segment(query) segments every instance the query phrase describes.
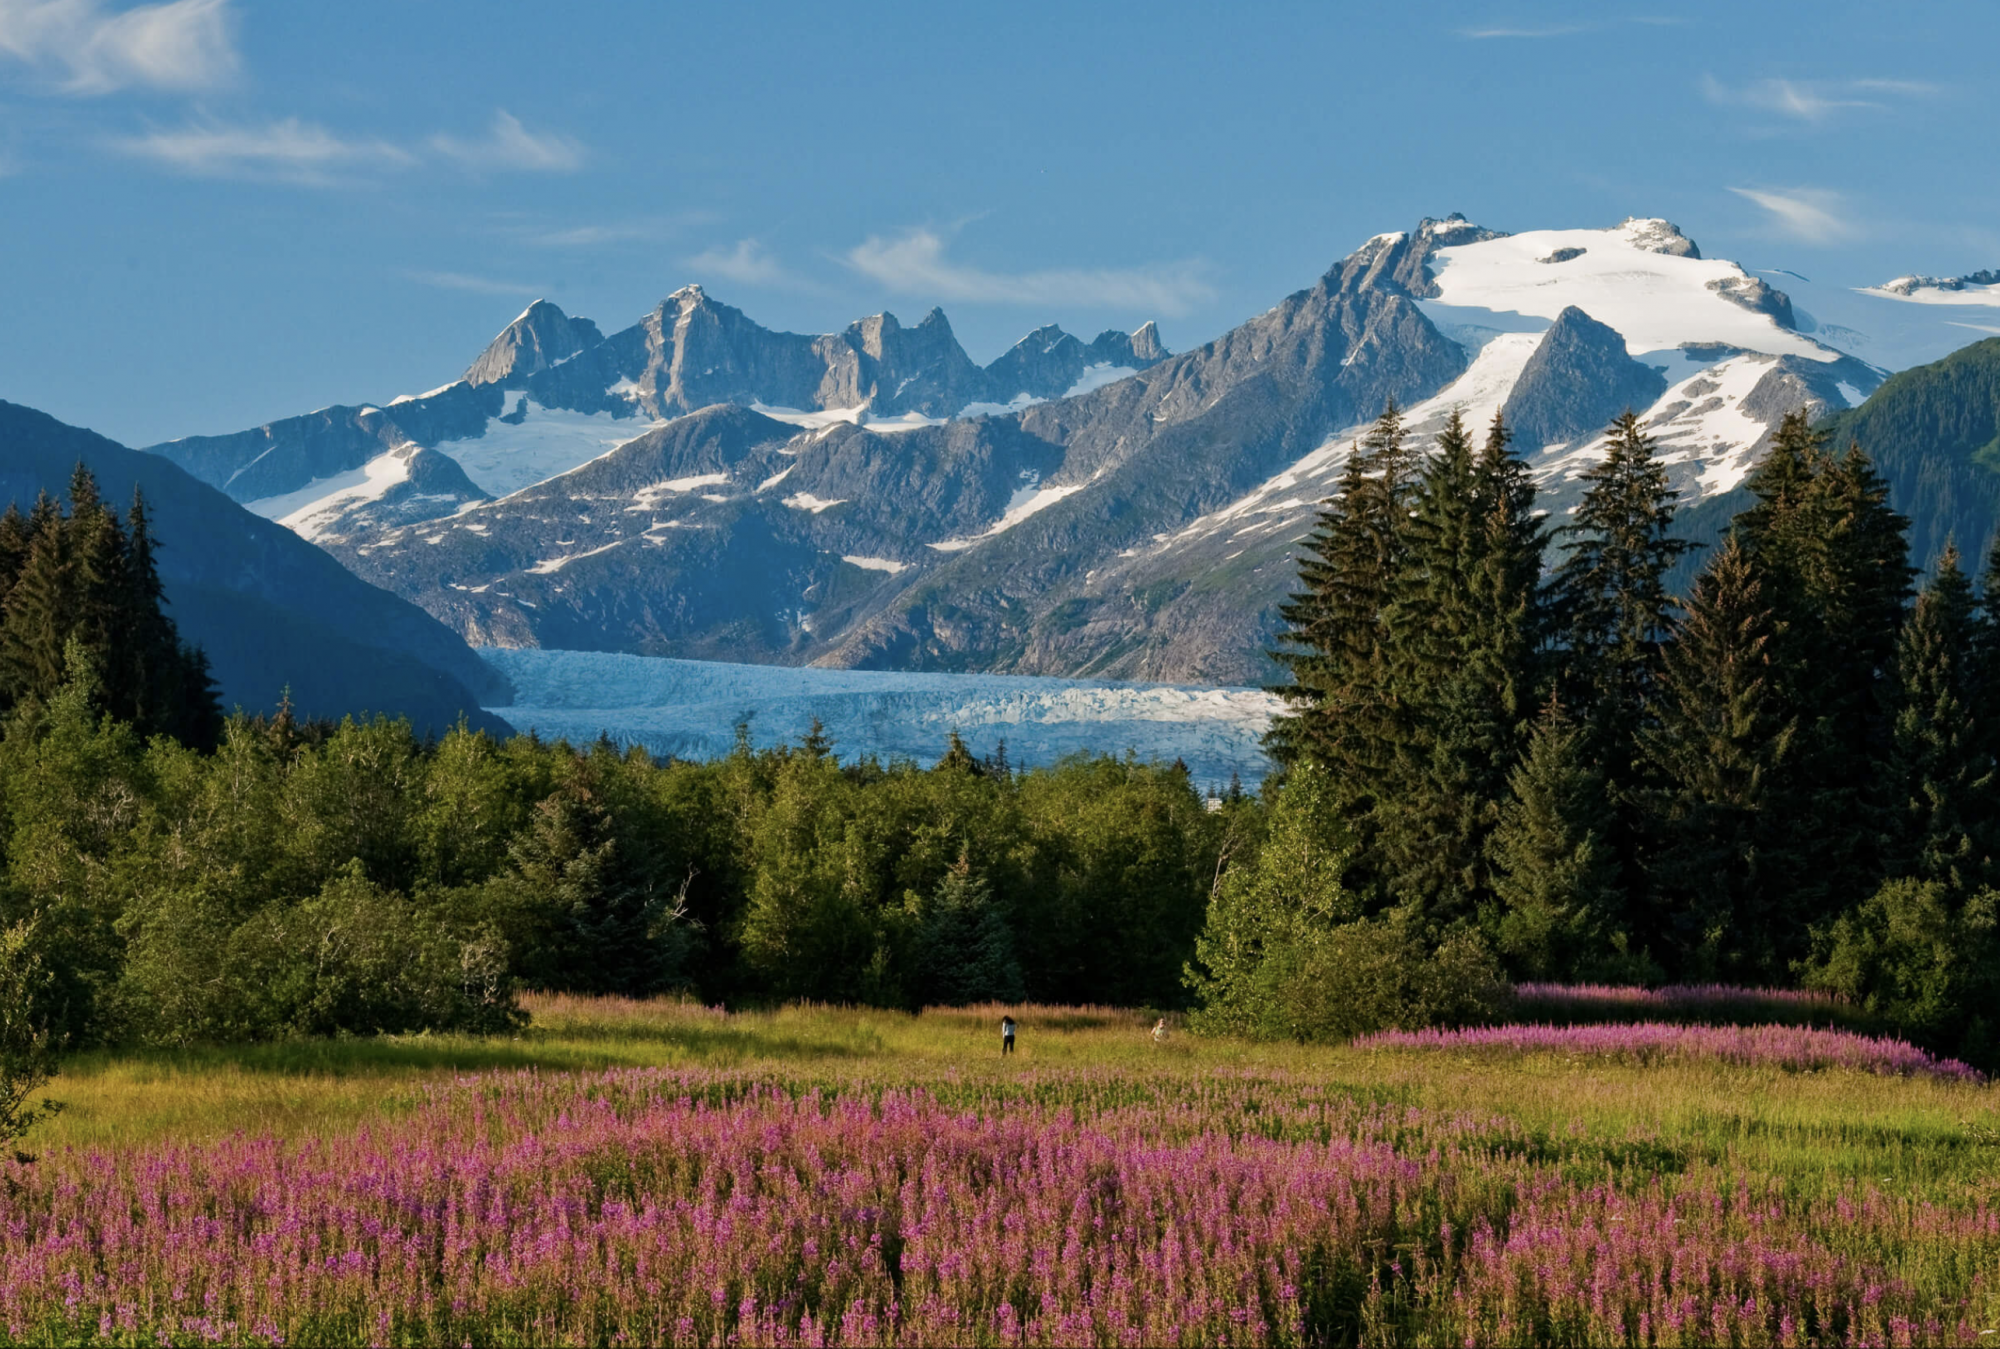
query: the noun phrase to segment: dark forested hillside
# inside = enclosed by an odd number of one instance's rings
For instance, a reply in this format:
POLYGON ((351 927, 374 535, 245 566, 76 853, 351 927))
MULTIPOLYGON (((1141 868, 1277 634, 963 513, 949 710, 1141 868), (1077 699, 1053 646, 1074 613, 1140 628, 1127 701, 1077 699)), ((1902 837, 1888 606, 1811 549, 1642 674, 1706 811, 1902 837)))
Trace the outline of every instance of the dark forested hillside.
POLYGON ((80 462, 94 474, 104 500, 122 511, 138 489, 146 496, 168 610, 184 640, 206 652, 225 707, 273 710, 287 687, 300 711, 322 717, 369 711, 408 715, 416 723, 444 730, 464 716, 497 730, 505 728, 479 711, 481 701, 504 700, 504 686, 461 640, 419 609, 356 578, 327 554, 282 527, 261 519, 163 459, 140 453, 31 409, 0 401, 0 505, 13 500, 25 511, 43 491, 60 496, 80 462))
POLYGON ((1893 375, 1861 406, 1832 417, 1824 427, 1834 444, 1860 443, 1888 482, 1892 501, 1911 521, 1911 557, 1920 567, 1932 568, 1949 539, 1967 556, 1983 556, 2000 518, 2000 338, 1991 338, 1966 347, 1945 359, 1893 375))

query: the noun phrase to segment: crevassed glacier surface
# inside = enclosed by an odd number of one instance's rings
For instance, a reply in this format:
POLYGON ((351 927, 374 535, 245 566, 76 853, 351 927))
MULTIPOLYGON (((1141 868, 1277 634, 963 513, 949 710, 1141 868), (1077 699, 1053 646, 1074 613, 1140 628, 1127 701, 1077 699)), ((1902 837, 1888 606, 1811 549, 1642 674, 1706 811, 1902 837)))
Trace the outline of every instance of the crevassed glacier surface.
POLYGON ((479 654, 515 684, 515 704, 488 709, 520 731, 584 744, 605 733, 618 743, 642 745, 654 755, 707 760, 730 752, 740 722, 758 747, 800 740, 817 716, 842 760, 909 758, 928 765, 940 756, 954 728, 976 755, 989 756, 1004 738, 1009 759, 1017 766, 1042 765, 1079 751, 1185 761, 1198 788, 1225 784, 1233 772, 1252 785, 1271 770, 1259 743, 1281 701, 1263 690, 994 675, 863 671, 734 664, 579 651, 485 648, 479 654))

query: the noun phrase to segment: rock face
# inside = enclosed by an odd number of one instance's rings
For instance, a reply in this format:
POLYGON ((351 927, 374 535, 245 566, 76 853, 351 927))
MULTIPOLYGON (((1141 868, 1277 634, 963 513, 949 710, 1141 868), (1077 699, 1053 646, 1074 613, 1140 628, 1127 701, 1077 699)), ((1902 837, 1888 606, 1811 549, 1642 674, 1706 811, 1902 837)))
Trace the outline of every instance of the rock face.
POLYGON ((470 385, 507 384, 534 374, 599 344, 604 338, 589 319, 573 319, 549 301, 538 300, 501 332, 464 374, 464 382, 470 385))
POLYGON ((1564 309, 1544 336, 1515 383, 1502 413, 1524 451, 1591 438, 1627 409, 1645 411, 1668 387, 1661 372, 1630 357, 1623 336, 1573 306, 1564 309))
POLYGON ((1796 331, 1798 326, 1790 298, 1784 292, 1777 290, 1758 278, 1745 277, 1708 282, 1708 288, 1741 307, 1769 316, 1784 329, 1796 331))

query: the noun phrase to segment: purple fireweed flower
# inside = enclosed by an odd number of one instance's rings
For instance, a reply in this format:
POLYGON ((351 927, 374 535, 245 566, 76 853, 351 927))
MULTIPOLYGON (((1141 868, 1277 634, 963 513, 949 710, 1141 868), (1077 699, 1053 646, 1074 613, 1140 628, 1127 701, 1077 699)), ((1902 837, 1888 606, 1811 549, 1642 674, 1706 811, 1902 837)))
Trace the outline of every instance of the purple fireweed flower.
POLYGON ((1837 1067, 1888 1075, 1918 1075, 1973 1083, 1984 1082, 1984 1075, 1959 1060, 1938 1057, 1899 1039, 1802 1026, 1705 1026, 1648 1022, 1633 1024, 1595 1024, 1575 1026, 1507 1025, 1444 1030, 1384 1031, 1356 1038, 1354 1046, 1367 1049, 1444 1049, 1580 1055, 1641 1061, 1698 1060, 1802 1070, 1837 1067))
POLYGON ((1037 1075, 1015 1086, 796 1092, 785 1081, 727 1072, 645 1070, 580 1075, 504 1074, 432 1088, 412 1112, 344 1134, 291 1142, 239 1137, 84 1153, 51 1150, 34 1166, 0 1163, 0 1335, 20 1341, 203 1339, 224 1343, 1267 1344, 1334 1340, 1953 1343, 1977 1337, 1978 1272, 2000 1266, 2000 1214, 1983 1199, 1949 1208, 1850 1183, 1808 1199, 1769 1179, 1699 1164, 1676 1176, 1622 1175, 1529 1156, 1507 1119, 1360 1102, 1320 1080, 1226 1072, 1170 1084, 1104 1072, 1037 1075), (1942 1252, 1918 1280, 1910 1252, 1942 1252))

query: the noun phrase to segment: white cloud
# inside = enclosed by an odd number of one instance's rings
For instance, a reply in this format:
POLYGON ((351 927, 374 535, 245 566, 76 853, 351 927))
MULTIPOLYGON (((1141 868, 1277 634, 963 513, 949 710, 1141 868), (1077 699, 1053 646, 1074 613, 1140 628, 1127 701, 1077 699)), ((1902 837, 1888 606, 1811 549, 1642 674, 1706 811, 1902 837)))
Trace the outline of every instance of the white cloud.
POLYGON ((1764 79, 1734 89, 1709 76, 1704 77, 1702 88, 1709 101, 1718 105, 1750 107, 1810 123, 1822 122, 1843 109, 1880 110, 1888 106, 1884 99, 1929 97, 1939 92, 1938 87, 1924 82, 1882 78, 1869 78, 1834 81, 1798 81, 1779 78, 1764 79))
POLYGON ((728 248, 712 247, 686 261, 686 266, 697 273, 755 286, 767 286, 782 283, 788 279, 785 270, 756 239, 746 237, 728 248))
POLYGON ((1204 265, 1192 260, 1150 268, 1124 269, 1062 269, 1009 274, 990 272, 947 259, 944 241, 931 230, 917 229, 895 238, 871 237, 845 254, 845 264, 893 291, 938 299, 1040 306, 1061 303, 1088 304, 1174 316, 1213 296, 1213 289, 1203 277, 1204 265))
POLYGON ((364 172, 410 168, 437 154, 488 168, 539 171, 575 167, 582 151, 564 136, 535 136, 504 111, 497 114, 492 139, 469 144, 439 134, 416 148, 383 139, 346 136, 293 117, 260 125, 231 124, 210 120, 191 122, 179 128, 156 128, 142 135, 113 139, 112 148, 193 176, 250 178, 322 186, 351 181, 364 172))
POLYGON ((549 287, 518 283, 457 272, 410 269, 402 273, 406 278, 431 287, 483 294, 515 296, 539 296, 547 293, 549 287))
POLYGON ((579 141, 554 133, 531 133, 520 120, 504 110, 497 110, 485 138, 469 140, 441 133, 429 138, 430 149, 472 168, 544 172, 570 172, 580 167, 585 154, 579 141))
POLYGON ((332 182, 338 172, 371 167, 401 167, 416 162, 410 153, 385 141, 346 139, 314 124, 290 118, 262 126, 236 126, 217 123, 193 124, 177 129, 158 129, 112 142, 117 149, 195 176, 267 178, 313 184, 332 182))
POLYGON ((1798 188, 1780 191, 1731 187, 1730 191, 1752 202, 1768 212, 1780 234, 1811 243, 1828 243, 1856 235, 1840 194, 1822 189, 1798 188))
POLYGON ((104 94, 131 87, 195 91, 220 84, 234 74, 238 64, 228 0, 176 0, 106 13, 95 0, 0 0, 0 54, 56 75, 61 89, 78 94, 104 94))

